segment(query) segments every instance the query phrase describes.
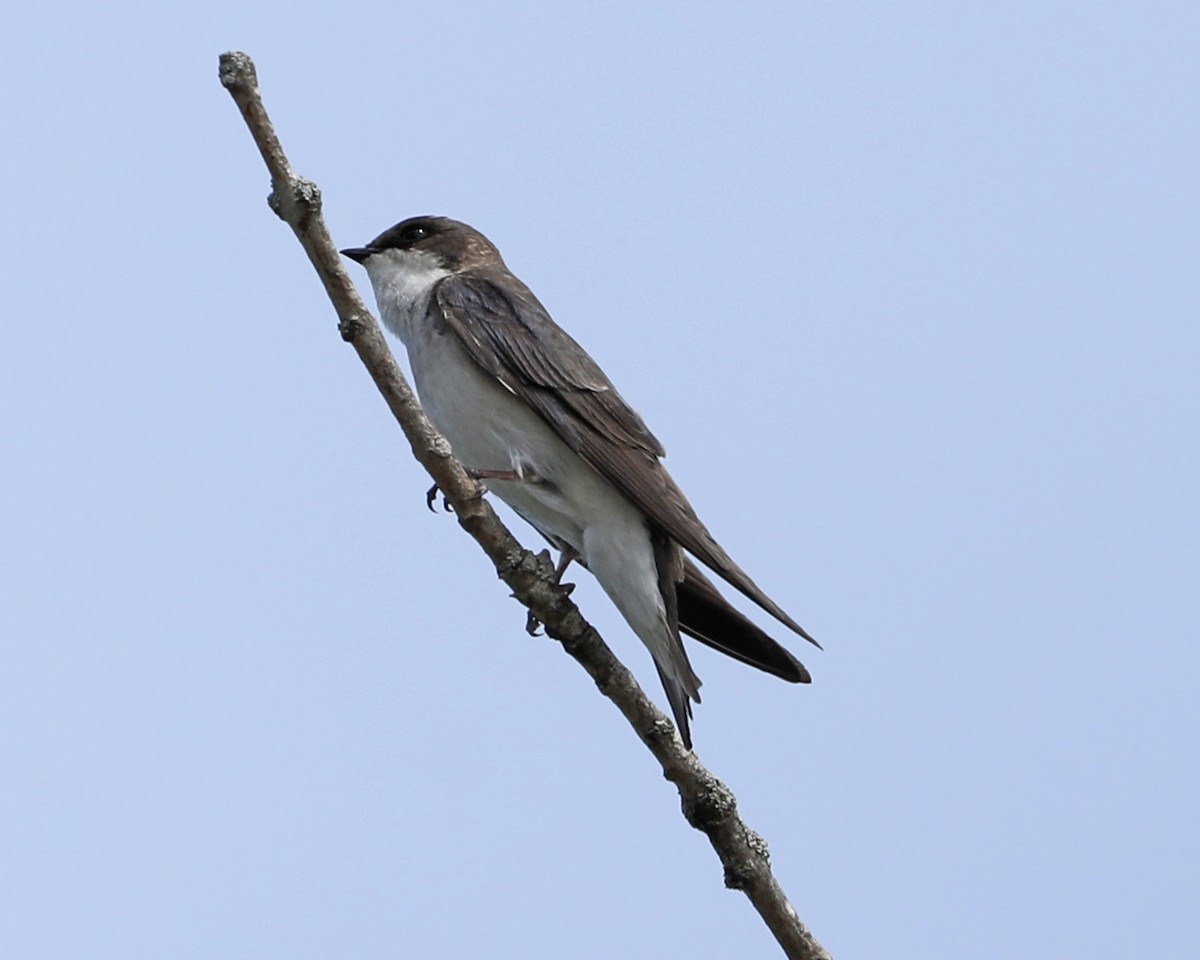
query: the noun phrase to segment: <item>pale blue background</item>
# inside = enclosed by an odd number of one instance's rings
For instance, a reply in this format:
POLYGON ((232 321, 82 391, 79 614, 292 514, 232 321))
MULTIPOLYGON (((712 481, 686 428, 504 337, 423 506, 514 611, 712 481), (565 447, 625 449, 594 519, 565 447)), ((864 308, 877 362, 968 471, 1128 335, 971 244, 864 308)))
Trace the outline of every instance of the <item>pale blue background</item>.
MULTIPOLYGON (((473 542, 421 501, 427 483, 353 353, 290 232, 267 211, 265 171, 216 73, 218 53, 240 47, 256 57, 269 107, 297 169, 322 185, 336 241, 356 245, 411 213, 450 213, 488 232, 565 327, 587 345, 671 449, 671 468, 723 543, 827 648, 803 653, 816 683, 796 689, 697 649, 705 697, 694 724, 699 755, 734 788, 802 916, 838 958, 1195 958, 1200 922, 1197 573, 1200 14, 1195 3, 614 4, 391 4, 9 5, 0 22, 5 313, 0 702, 0 950, 16 958, 775 957, 769 935, 740 895, 724 892, 716 859, 623 721, 561 650, 522 632, 523 617, 473 542)), ((575 596, 657 697, 650 660, 591 582, 575 596)))

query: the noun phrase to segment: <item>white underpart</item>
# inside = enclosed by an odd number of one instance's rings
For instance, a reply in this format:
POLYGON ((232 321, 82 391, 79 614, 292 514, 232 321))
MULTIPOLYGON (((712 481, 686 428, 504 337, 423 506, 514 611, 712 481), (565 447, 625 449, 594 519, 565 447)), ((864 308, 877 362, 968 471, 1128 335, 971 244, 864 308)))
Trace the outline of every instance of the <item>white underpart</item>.
POLYGON ((694 693, 699 684, 668 626, 647 525, 641 513, 584 460, 568 448, 535 412, 469 358, 453 332, 434 330, 427 313, 433 286, 449 274, 431 255, 419 251, 387 250, 369 257, 365 263, 385 325, 405 343, 418 395, 433 424, 447 437, 457 457, 468 466, 480 469, 531 471, 547 483, 488 480, 487 487, 542 532, 573 547, 631 627, 647 647, 681 701, 686 693, 694 693))

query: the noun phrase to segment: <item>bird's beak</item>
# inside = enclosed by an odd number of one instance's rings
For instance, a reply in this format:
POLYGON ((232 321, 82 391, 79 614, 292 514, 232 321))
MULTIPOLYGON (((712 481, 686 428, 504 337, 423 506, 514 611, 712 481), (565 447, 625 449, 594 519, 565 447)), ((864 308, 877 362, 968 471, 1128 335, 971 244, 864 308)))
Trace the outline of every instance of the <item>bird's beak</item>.
POLYGON ((370 247, 361 247, 359 248, 349 248, 341 250, 340 253, 360 264, 364 263, 367 258, 378 251, 370 247))

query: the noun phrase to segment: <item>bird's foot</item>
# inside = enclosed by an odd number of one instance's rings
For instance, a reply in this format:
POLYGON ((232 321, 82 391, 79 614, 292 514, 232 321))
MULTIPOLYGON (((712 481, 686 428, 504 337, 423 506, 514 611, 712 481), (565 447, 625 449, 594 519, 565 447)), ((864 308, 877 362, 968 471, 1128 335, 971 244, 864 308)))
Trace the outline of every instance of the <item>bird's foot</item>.
MULTIPOLYGON (((480 499, 488 490, 482 479, 521 479, 515 471, 485 470, 464 466, 464 472, 476 482, 476 491, 465 499, 480 499)), ((436 512, 434 505, 441 488, 436 483, 426 491, 426 503, 431 512, 436 512)), ((448 498, 442 495, 443 509, 448 512, 453 512, 453 507, 448 498)))
POLYGON ((562 584, 562 578, 571 562, 579 559, 579 555, 572 547, 564 547, 561 551, 559 560, 555 570, 554 581, 560 585, 568 595, 574 588, 575 584, 562 584))
MULTIPOLYGON (((577 584, 571 583, 563 583, 561 579, 569 564, 579 556, 571 547, 561 549, 560 557, 554 569, 551 579, 564 596, 569 596, 574 590, 577 584)), ((531 636, 539 636, 543 625, 532 611, 527 611, 525 630, 531 636)), ((550 556, 549 551, 543 550, 537 558, 544 569, 549 566, 550 556)))

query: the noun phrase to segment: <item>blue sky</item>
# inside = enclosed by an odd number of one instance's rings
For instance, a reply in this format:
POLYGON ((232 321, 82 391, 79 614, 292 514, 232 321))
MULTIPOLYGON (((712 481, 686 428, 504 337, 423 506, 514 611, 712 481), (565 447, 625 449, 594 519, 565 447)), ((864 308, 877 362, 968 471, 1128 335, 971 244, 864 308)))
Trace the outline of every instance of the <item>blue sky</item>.
MULTIPOLYGON (((265 171, 215 71, 222 50, 249 51, 292 163, 320 184, 336 242, 353 246, 413 213, 447 213, 482 229, 666 442, 672 472, 732 555, 826 646, 802 654, 816 682, 796 689, 699 648, 704 695, 693 729, 699 756, 736 791, 800 914, 836 957, 1194 957, 1200 896, 1197 545, 1200 202, 1196 92, 1200 18, 1193 4, 643 4, 215 4, 196 7, 49 4, 1 13, 8 348, 0 353, 0 398, 8 411, 0 515, 0 879, 0 936, 14 958, 775 956, 773 944, 743 897, 722 890, 719 864, 623 721, 553 643, 524 635, 523 615, 454 520, 424 510, 426 480, 348 346, 292 234, 267 211, 265 171)), ((656 697, 650 658, 583 573, 575 599, 656 697)))

